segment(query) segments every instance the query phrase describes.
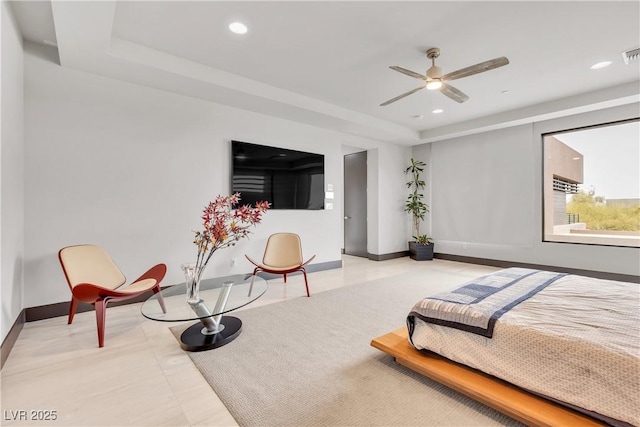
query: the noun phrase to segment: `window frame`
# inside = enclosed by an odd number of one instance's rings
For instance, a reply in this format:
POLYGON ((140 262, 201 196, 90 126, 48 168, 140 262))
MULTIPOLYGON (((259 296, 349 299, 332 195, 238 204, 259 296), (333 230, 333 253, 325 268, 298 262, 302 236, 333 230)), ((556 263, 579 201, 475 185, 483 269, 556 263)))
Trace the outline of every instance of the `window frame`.
POLYGON ((591 235, 587 236, 577 234, 567 239, 568 234, 561 234, 547 233, 547 222, 550 216, 553 228, 553 210, 549 216, 547 209, 549 204, 553 205, 553 192, 549 201, 546 193, 547 185, 553 186, 553 175, 551 175, 551 183, 548 183, 547 164, 546 138, 568 133, 625 124, 635 122, 640 123, 640 116, 625 119, 593 124, 566 129, 546 132, 542 132, 540 135, 542 158, 541 167, 542 171, 541 180, 541 194, 542 198, 541 208, 541 241, 544 243, 553 243, 585 245, 630 248, 640 248, 640 236, 635 239, 630 239, 634 244, 623 244, 622 239, 611 236, 595 236, 591 235))

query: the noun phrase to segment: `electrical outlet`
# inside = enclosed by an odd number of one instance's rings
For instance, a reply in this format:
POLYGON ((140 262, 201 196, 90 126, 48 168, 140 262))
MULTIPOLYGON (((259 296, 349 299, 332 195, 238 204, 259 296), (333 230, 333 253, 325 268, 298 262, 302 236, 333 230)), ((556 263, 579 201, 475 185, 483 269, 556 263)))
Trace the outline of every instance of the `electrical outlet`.
POLYGON ((462 244, 462 248, 465 249, 467 249, 467 242, 463 242, 462 244))

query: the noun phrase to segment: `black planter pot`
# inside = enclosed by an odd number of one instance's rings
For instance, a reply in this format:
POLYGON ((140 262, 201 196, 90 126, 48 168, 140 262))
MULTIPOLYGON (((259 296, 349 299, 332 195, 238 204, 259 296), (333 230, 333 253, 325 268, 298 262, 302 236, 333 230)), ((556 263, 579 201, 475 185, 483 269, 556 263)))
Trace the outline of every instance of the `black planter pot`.
POLYGON ((421 244, 414 241, 409 242, 409 246, 410 258, 419 261, 428 260, 432 260, 434 255, 434 243, 425 244, 421 244))

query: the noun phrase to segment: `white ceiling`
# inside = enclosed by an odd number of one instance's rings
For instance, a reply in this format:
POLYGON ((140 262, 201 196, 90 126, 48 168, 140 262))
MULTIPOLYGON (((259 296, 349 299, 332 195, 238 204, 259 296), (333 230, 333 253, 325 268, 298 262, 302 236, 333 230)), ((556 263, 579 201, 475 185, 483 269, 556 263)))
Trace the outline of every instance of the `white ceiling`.
POLYGON ((640 1, 586 1, 546 2, 324 1, 250 2, 246 1, 32 2, 12 4, 23 38, 39 43, 48 40, 57 42, 61 65, 271 115, 375 139, 410 145, 496 127, 608 106, 640 101, 640 60, 625 65, 620 52, 640 47, 640 1), (442 55, 435 61, 445 73, 501 56, 509 57, 510 65, 451 82, 471 98, 461 105, 435 91, 422 90, 383 108, 379 104, 420 85, 420 81, 387 68, 394 64, 423 74, 430 64, 424 52, 431 47, 439 47, 442 55), (233 35, 227 28, 230 21, 242 21, 250 28, 245 36, 233 35), (588 67, 603 60, 614 61, 610 67, 594 71, 588 67), (445 110, 441 115, 431 114, 436 107, 445 110))

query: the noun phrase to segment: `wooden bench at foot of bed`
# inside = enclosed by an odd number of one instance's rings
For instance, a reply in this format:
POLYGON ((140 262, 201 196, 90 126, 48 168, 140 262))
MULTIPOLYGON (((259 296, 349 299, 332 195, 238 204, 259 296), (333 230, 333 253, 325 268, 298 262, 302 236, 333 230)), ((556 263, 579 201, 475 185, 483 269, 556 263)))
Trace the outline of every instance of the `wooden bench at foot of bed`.
POLYGON ((580 413, 550 401, 527 392, 509 383, 466 366, 457 363, 431 352, 421 352, 414 348, 408 341, 407 328, 401 328, 397 330, 372 340, 371 345, 395 358, 396 362, 449 387, 503 413, 512 418, 531 426, 602 426, 606 424, 580 413))

